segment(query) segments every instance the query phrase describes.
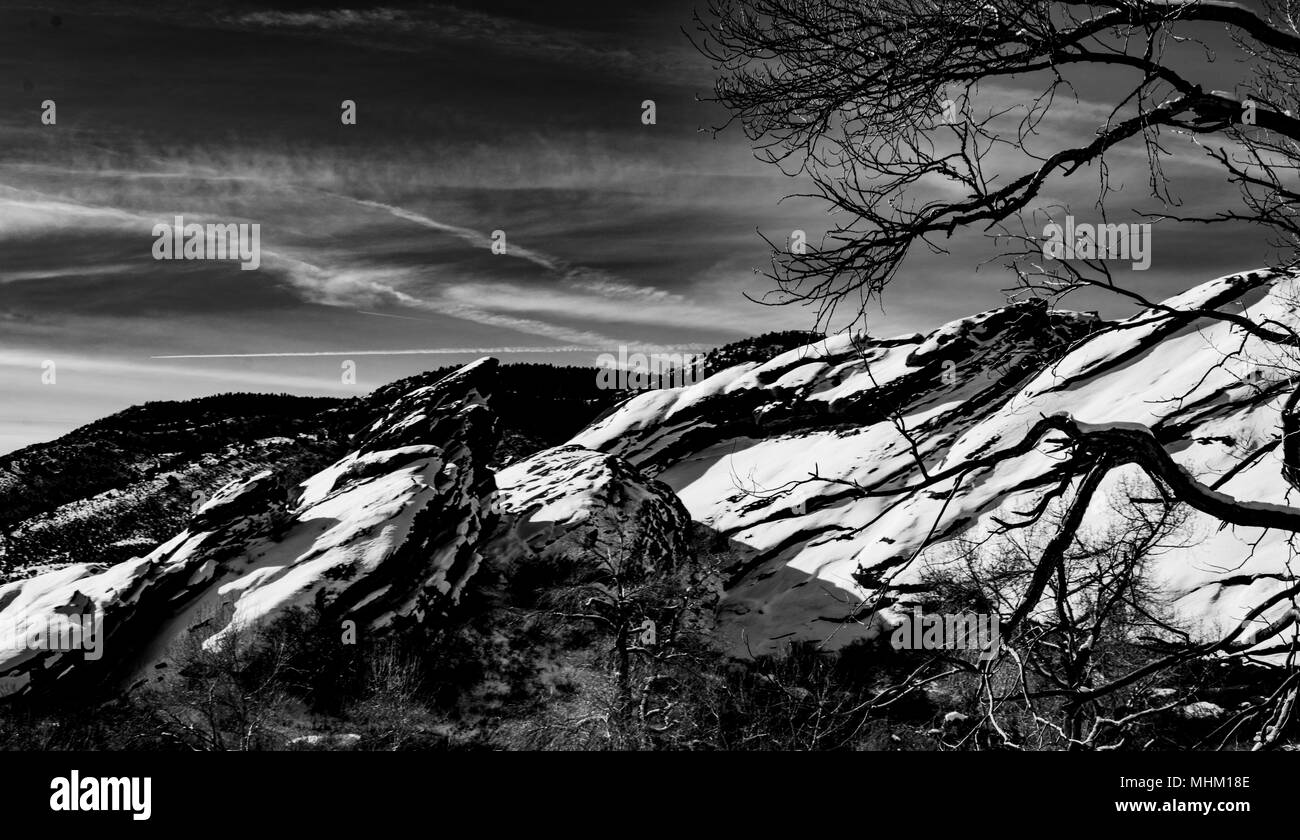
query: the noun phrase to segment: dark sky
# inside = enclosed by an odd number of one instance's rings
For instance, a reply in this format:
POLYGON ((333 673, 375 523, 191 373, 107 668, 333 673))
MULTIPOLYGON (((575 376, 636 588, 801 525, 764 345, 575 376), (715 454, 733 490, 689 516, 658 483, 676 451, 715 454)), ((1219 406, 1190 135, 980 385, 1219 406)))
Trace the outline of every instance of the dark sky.
MULTIPOLYGON (((710 90, 714 72, 683 35, 696 2, 272 3, 81 0, 67 7, 0 2, 0 452, 48 438, 133 403, 230 391, 353 394, 425 368, 467 362, 487 351, 508 360, 587 364, 620 346, 698 349, 764 331, 813 326, 808 310, 757 306, 744 298, 768 289, 754 269, 768 264, 759 231, 781 241, 796 227, 814 234, 826 225, 825 211, 805 201, 777 201, 799 186, 753 160, 743 135, 699 131, 723 119, 713 106, 695 101, 710 90), (188 221, 260 223, 263 260, 257 272, 218 262, 153 261, 153 225, 179 214, 188 221), (505 230, 509 252, 502 257, 487 248, 492 230, 505 230), (40 125, 41 101, 57 102, 57 126, 40 125), (339 123, 343 99, 357 102, 358 125, 339 123), (357 384, 341 383, 342 359, 357 362, 357 384), (657 124, 641 124, 641 102, 655 100, 657 124), (45 360, 57 364, 56 385, 41 383, 45 360)), ((986 245, 979 237, 957 238, 951 256, 918 254, 869 326, 877 335, 919 330, 1002 303, 1006 275, 977 267, 986 245)), ((1144 292, 1157 295, 1264 261, 1257 237, 1211 238, 1191 229, 1156 240, 1156 265, 1141 278, 1144 292)), ((1228 192, 1218 172, 1190 156, 1173 167, 1190 207, 1228 192)), ((1102 112, 1085 97, 1041 140, 1078 142, 1095 129, 1102 112)), ((1085 204, 1095 185, 1086 175, 1054 187, 1051 198, 1085 204)), ((1112 160, 1112 177, 1145 181, 1141 154, 1112 160)))

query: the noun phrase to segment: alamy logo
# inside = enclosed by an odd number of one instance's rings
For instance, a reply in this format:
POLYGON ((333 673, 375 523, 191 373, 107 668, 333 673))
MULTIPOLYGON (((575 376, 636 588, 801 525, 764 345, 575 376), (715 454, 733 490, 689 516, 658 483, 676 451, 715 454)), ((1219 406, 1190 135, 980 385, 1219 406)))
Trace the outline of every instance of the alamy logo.
POLYGON ((132 813, 132 819, 138 821, 148 820, 151 816, 151 777, 83 777, 74 769, 67 777, 55 777, 51 782, 50 808, 54 811, 127 811, 132 813))
POLYGON ((979 660, 986 661, 995 658, 1000 648, 1000 617, 996 615, 978 614, 938 614, 924 615, 918 606, 911 614, 904 614, 902 623, 891 634, 891 644, 897 650, 957 650, 980 651, 979 660))
POLYGON ((152 251, 155 260, 240 260, 242 270, 256 270, 260 265, 260 224, 235 223, 213 224, 184 223, 183 216, 176 216, 172 225, 161 223, 154 225, 152 233, 156 239, 152 251))
POLYGON ((56 613, 51 616, 17 622, 0 622, 0 650, 77 651, 85 651, 87 661, 96 661, 103 657, 103 614, 98 612, 78 614, 56 613))
POLYGON ((1052 223, 1043 228, 1043 255, 1045 259, 1068 260, 1128 260, 1134 270, 1147 270, 1151 263, 1151 224, 1102 224, 1076 223, 1074 217, 1066 215, 1064 226, 1052 223))
POLYGON ((701 379, 704 359, 704 354, 680 353, 628 353, 628 348, 624 345, 619 348, 618 358, 608 352, 597 357, 597 387, 601 389, 626 390, 644 390, 685 386, 694 384, 701 379))
MULTIPOLYGON (((0 622, 0 651, 83 651, 85 661, 99 661, 103 655, 104 636, 102 613, 73 614, 56 610, 54 614, 40 619, 17 622, 0 622)), ((0 676, 0 698, 18 694, 31 684, 31 672, 24 672, 13 675, 0 676)))

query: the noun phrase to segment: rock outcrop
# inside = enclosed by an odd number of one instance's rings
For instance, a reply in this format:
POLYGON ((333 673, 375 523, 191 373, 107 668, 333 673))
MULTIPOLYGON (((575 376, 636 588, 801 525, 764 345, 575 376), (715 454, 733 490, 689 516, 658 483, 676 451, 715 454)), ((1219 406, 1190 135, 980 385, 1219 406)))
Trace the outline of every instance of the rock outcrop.
MULTIPOLYGON (((978 540, 1038 509, 1062 484, 1061 456, 1047 439, 1026 452, 914 491, 904 491, 929 476, 1016 445, 1042 417, 1065 412, 1082 423, 1109 428, 1149 428, 1185 471, 1235 500, 1268 505, 1295 502, 1281 471, 1279 413, 1293 385, 1277 347, 1247 336, 1231 321, 1169 312, 1228 307, 1283 330, 1300 328, 1300 279, 1260 271, 1222 277, 1163 302, 1165 307, 1113 323, 1021 304, 949 324, 933 333, 878 341, 839 335, 761 363, 735 366, 692 386, 637 395, 572 439, 578 445, 620 455, 675 489, 695 519, 727 537, 740 557, 730 570, 723 629, 733 645, 764 652, 793 640, 811 640, 833 648, 880 633, 882 612, 867 608, 904 604, 924 588, 923 569, 942 558, 946 541, 961 534, 978 540)), ((1195 513, 1153 564, 1154 583, 1169 596, 1182 623, 1196 632, 1232 628, 1252 608, 1290 585, 1288 534, 1256 528, 1221 528, 1218 521, 1195 513)), ((1087 511, 1086 527, 1101 530, 1116 522, 1134 471, 1130 466, 1113 472, 1087 511)), ((1265 627, 1290 605, 1284 601, 1258 619, 1265 627)))
POLYGON ((524 563, 567 555, 572 558, 635 557, 637 562, 654 569, 688 560, 691 522, 685 507, 669 487, 644 475, 619 457, 567 444, 539 452, 497 473, 498 502, 502 515, 496 536, 482 551, 503 564, 524 563))
MULTIPOLYGON (((737 652, 765 652, 802 639, 831 648, 876 636, 927 590, 926 568, 942 559, 955 536, 995 541, 1001 528, 1052 506, 1078 477, 1066 472, 1051 436, 1023 443, 1041 418, 1066 414, 1088 429, 1149 430, 1186 473, 1226 497, 1265 507, 1293 502, 1282 468, 1279 417, 1294 384, 1277 351, 1226 319, 1179 313, 1231 306, 1261 322, 1300 331, 1300 278, 1252 271, 1207 283, 1121 322, 1025 303, 957 321, 929 334, 883 339, 837 336, 760 361, 734 365, 688 387, 650 391, 628 399, 562 445, 534 453, 492 475, 496 421, 489 402, 497 362, 486 358, 428 385, 385 386, 366 399, 372 414, 343 457, 299 484, 270 469, 226 486, 195 514, 186 529, 150 553, 106 568, 80 564, 0 585, 0 695, 165 679, 179 645, 212 645, 306 605, 373 633, 437 619, 461 596, 487 558, 498 573, 560 557, 634 556, 649 569, 690 558, 692 521, 729 541, 734 553, 720 615, 723 634, 737 652), (69 631, 88 613, 102 618, 102 650, 47 649, 18 638, 25 629, 69 631)), ((1183 624, 1193 631, 1222 629, 1293 584, 1288 533, 1246 527, 1224 528, 1208 515, 1192 514, 1151 565, 1155 585, 1167 594, 1183 624)), ((1114 469, 1089 507, 1085 525, 1100 532, 1115 524, 1132 491, 1133 467, 1114 469)), ((1289 600, 1280 599, 1234 647, 1268 645, 1275 630, 1295 623, 1289 600)))
POLYGON ((495 444, 494 418, 486 402, 497 362, 485 359, 394 399, 385 414, 356 436, 355 450, 295 489, 269 470, 227 486, 199 510, 188 528, 146 556, 97 571, 81 564, 0 586, 0 695, 64 690, 110 681, 134 685, 164 678, 177 651, 194 643, 211 648, 229 635, 270 622, 290 608, 316 606, 333 619, 354 621, 366 631, 430 619, 457 597, 480 563, 479 543, 492 526, 493 477, 485 465, 495 444), (90 614, 99 622, 100 639, 75 649, 38 642, 52 631, 75 639, 74 628, 90 614))

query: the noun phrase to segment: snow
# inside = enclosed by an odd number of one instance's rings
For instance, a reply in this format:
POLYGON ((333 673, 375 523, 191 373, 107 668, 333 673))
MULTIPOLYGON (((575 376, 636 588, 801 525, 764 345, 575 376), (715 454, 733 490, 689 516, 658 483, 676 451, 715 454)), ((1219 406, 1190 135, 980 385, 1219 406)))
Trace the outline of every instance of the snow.
MULTIPOLYGON (((770 651, 794 640, 816 641, 832 648, 881 633, 880 623, 861 613, 863 604, 920 581, 920 569, 943 555, 945 540, 964 532, 976 537, 1029 508, 1053 485, 1052 471, 1063 458, 1046 445, 962 480, 939 482, 922 493, 865 497, 844 484, 810 481, 810 473, 875 491, 913 484, 922 478, 909 442, 896 426, 900 417, 931 473, 1018 443, 1042 417, 1064 412, 1089 428, 1154 429, 1183 468, 1209 486, 1261 446, 1276 440, 1283 389, 1263 399, 1241 377, 1254 373, 1260 386, 1279 379, 1277 349, 1247 338, 1247 362, 1223 362, 1242 342, 1242 331, 1222 319, 1177 320, 1144 312, 1072 344, 1060 359, 1000 391, 1007 365, 1040 352, 1023 346, 1000 309, 895 343, 858 340, 859 354, 848 336, 794 350, 733 378, 726 394, 763 389, 770 392, 753 416, 784 417, 813 403, 884 407, 905 386, 917 389, 892 418, 884 411, 860 421, 806 413, 774 430, 756 429, 714 403, 688 409, 678 397, 672 421, 652 408, 660 397, 631 402, 573 441, 617 453, 653 472, 677 492, 694 519, 728 536, 738 556, 741 573, 723 601, 724 634, 738 653, 770 651), (943 382, 940 363, 952 359, 957 381, 943 382)), ((1286 585, 1290 555, 1283 534, 1252 528, 1219 528, 1217 522, 1195 513, 1184 528, 1191 538, 1160 554, 1153 568, 1184 622, 1209 635, 1233 627, 1248 609, 1286 585)), ((1300 329, 1292 301, 1300 296, 1295 277, 1246 272, 1210 281, 1164 301, 1178 308, 1239 302, 1256 321, 1271 319, 1300 329)), ((1291 501, 1276 449, 1233 477, 1214 492, 1265 509, 1284 509, 1291 501)), ((1113 522, 1127 468, 1105 481, 1086 518, 1086 528, 1103 529, 1113 522)), ((1088 324, 1091 315, 1049 313, 1062 324, 1088 324)))
POLYGON ((630 548, 630 524, 639 523, 644 530, 644 542, 638 546, 638 561, 652 565, 674 561, 685 554, 690 517, 668 486, 646 477, 617 457, 572 445, 543 450, 497 473, 498 503, 505 515, 491 541, 483 549, 484 555, 505 564, 536 558, 569 555, 574 559, 598 560, 607 555, 617 559, 630 548))
MULTIPOLYGON (((566 554, 589 557, 618 550, 633 521, 650 523, 649 562, 668 562, 685 555, 690 518, 727 539, 737 557, 720 611, 724 638, 736 654, 764 653, 798 640, 833 648, 885 633, 921 583, 925 565, 943 561, 955 536, 984 537, 1053 490, 1063 456, 1044 441, 1016 458, 909 493, 929 475, 1018 444, 1042 418, 1064 413, 1086 430, 1151 430, 1183 469, 1216 495, 1264 510, 1287 510, 1295 500, 1275 449, 1238 468, 1278 437, 1280 407, 1286 397, 1276 350, 1220 319, 1172 319, 1150 311, 1110 325, 1083 315, 1018 304, 951 322, 932 333, 879 340, 841 334, 759 363, 738 364, 691 386, 639 393, 563 445, 537 453, 491 476, 486 471, 487 380, 495 363, 482 359, 437 383, 397 395, 347 456, 291 489, 269 470, 228 484, 197 512, 192 526, 143 556, 103 570, 76 564, 0 585, 0 624, 89 609, 105 614, 111 654, 140 679, 153 679, 192 633, 207 648, 318 599, 376 630, 424 617, 429 604, 457 598, 483 562, 519 563, 566 554), (1242 346, 1247 361, 1224 360, 1242 346)), ((1235 527, 1195 514, 1152 562, 1152 571, 1183 624, 1206 638, 1235 626, 1253 606, 1289 585, 1291 553, 1283 532, 1235 527)), ((1300 280, 1251 272, 1219 278, 1169 299, 1170 307, 1240 304, 1251 317, 1300 328, 1293 301, 1300 297, 1300 280)), ((76 654, 48 654, 0 648, 1 693, 76 670, 76 654)), ((1113 527, 1137 470, 1124 466, 1104 480, 1086 517, 1086 529, 1113 527)), ((1266 627, 1291 606, 1284 602, 1258 620, 1266 627)))
MULTIPOLYGON (((108 631, 107 658, 131 675, 128 681, 165 680, 174 669, 158 668, 182 652, 191 638, 209 651, 231 636, 242 642, 249 630, 267 625, 289 609, 323 603, 337 618, 354 617, 362 628, 383 629, 399 616, 418 620, 440 598, 454 601, 479 564, 474 548, 480 541, 492 481, 482 465, 490 455, 491 438, 475 429, 491 417, 474 410, 485 405, 477 384, 494 366, 476 363, 432 385, 396 398, 385 425, 347 456, 304 482, 295 500, 269 469, 225 486, 196 513, 193 526, 144 556, 100 571, 81 564, 0 586, 0 626, 47 620, 64 612, 101 614, 108 631)), ((0 677, 5 677, 0 693, 22 690, 34 673, 38 682, 56 680, 76 670, 80 654, 36 651, 17 644, 0 650, 0 677)))

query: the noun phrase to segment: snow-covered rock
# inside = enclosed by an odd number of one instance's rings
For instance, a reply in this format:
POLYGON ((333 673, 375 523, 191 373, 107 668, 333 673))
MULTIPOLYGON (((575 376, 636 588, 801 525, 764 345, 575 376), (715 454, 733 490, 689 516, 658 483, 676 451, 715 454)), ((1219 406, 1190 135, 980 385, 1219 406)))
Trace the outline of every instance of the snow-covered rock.
POLYGON ((1223 708, 1213 703, 1206 701, 1200 701, 1178 707, 1174 711, 1178 717, 1191 721, 1212 720, 1220 718, 1227 713, 1223 708))
MULTIPOLYGON (((770 651, 791 640, 817 641, 830 648, 878 635, 889 624, 876 609, 906 601, 925 585, 921 572, 953 536, 987 536, 998 522, 1019 521, 1061 483, 1061 457, 1046 440, 1029 452, 910 493, 893 493, 929 475, 1016 444, 1042 417, 1064 412, 1088 424, 1137 424, 1150 429, 1191 475, 1237 499, 1276 504, 1295 501, 1280 471, 1279 416, 1294 365, 1226 320, 1146 312, 1115 324, 1022 303, 950 324, 931 334, 876 341, 840 335, 771 359, 726 369, 692 386, 638 394, 572 439, 578 445, 620 455, 675 489, 695 519, 727 537, 741 558, 731 570, 722 611, 725 633, 737 650, 770 651), (1241 347, 1247 360, 1228 358, 1241 347)), ((1251 609, 1290 584, 1288 534, 1254 528, 1220 528, 1218 522, 1196 513, 1184 526, 1184 539, 1158 553, 1154 573, 1186 627, 1208 634, 1229 629, 1251 609)), ((1295 276, 1255 271, 1220 278, 1165 301, 1172 308, 1220 307, 1289 329, 1299 327, 1300 282, 1295 276)), ((1089 509, 1085 527, 1099 529, 1116 520, 1126 468, 1109 477, 1089 509)), ((1265 625, 1290 606, 1285 600, 1259 619, 1265 625)))
POLYGON ((483 548, 483 553, 506 564, 567 555, 575 558, 632 557, 651 569, 688 559, 691 520, 684 506, 667 485, 648 478, 621 458, 570 444, 543 450, 497 473, 498 504, 503 515, 494 539, 483 548))
POLYGON ((364 632, 431 618, 456 598, 479 565, 478 543, 492 527, 493 478, 486 465, 495 442, 494 419, 486 401, 497 362, 486 358, 393 400, 386 414, 357 436, 356 450, 295 489, 268 470, 226 487, 196 512, 190 527, 149 554, 97 573, 88 566, 74 566, 0 586, 0 695, 64 688, 104 679, 134 684, 166 677, 168 661, 194 643, 210 649, 226 637, 271 621, 291 607, 319 606, 329 618, 354 621, 364 632), (39 649, 12 630, 68 624, 89 613, 102 619, 102 651, 39 649))
MULTIPOLYGON (((197 512, 188 528, 143 556, 102 569, 81 563, 0 585, 0 695, 99 680, 134 683, 166 673, 179 645, 193 640, 210 648, 244 627, 272 620, 290 607, 317 605, 330 617, 376 631, 433 618, 459 597, 486 556, 507 566, 569 553, 593 557, 627 551, 654 565, 689 556, 690 518, 729 541, 736 552, 720 614, 725 640, 738 652, 766 652, 800 639, 832 648, 886 632, 926 585, 923 570, 955 536, 988 537, 1000 522, 1014 522, 1060 489, 1062 456, 1048 441, 912 492, 918 480, 1016 445, 1042 417, 1067 413, 1083 424, 1150 429, 1183 469, 1221 494, 1260 504, 1288 504, 1293 494, 1280 469, 1279 416, 1295 364, 1227 320, 1146 312, 1117 323, 1024 302, 961 320, 930 333, 882 339, 838 335, 760 363, 737 364, 688 387, 650 391, 631 398, 562 445, 535 454, 491 476, 495 420, 487 402, 496 361, 483 359, 429 386, 385 386, 368 400, 376 412, 344 457, 296 486, 270 469, 226 486, 197 512), (14 643, 5 632, 34 621, 63 629, 89 610, 103 617, 104 657, 14 643)), ((1287 533, 1227 527, 1198 514, 1153 558, 1154 575, 1186 627, 1209 634, 1229 627, 1292 583, 1287 533)), ((1165 302, 1171 308, 1223 307, 1281 328, 1299 329, 1300 278, 1252 272, 1213 280, 1165 302)), ((1102 530, 1116 520, 1126 470, 1118 470, 1101 486, 1085 526, 1102 530)), ((1282 626, 1292 603, 1283 599, 1259 617, 1259 627, 1282 626)))
POLYGON ((287 745, 291 748, 297 748, 343 750, 355 748, 362 741, 362 736, 355 733, 342 733, 338 734, 314 734, 296 737, 289 740, 287 745))

